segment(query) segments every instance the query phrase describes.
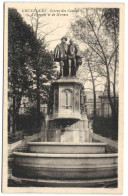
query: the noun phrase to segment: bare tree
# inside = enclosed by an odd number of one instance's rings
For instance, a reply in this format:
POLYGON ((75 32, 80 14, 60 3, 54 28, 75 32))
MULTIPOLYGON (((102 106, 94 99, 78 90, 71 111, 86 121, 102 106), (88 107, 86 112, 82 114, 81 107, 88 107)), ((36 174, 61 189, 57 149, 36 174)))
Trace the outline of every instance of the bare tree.
MULTIPOLYGON (((115 105, 113 101, 113 97, 111 93, 111 87, 113 75, 112 68, 113 68, 115 73, 117 70, 113 64, 113 60, 116 55, 118 54, 118 49, 119 45, 116 41, 116 45, 114 47, 112 42, 110 37, 109 37, 104 29, 105 21, 106 21, 103 16, 103 9, 81 9, 81 16, 77 16, 75 22, 72 23, 71 27, 73 31, 74 36, 80 41, 85 44, 88 48, 92 50, 95 57, 96 61, 98 60, 99 64, 97 65, 97 69, 101 75, 102 76, 106 78, 108 89, 108 97, 112 112, 112 115, 114 119, 116 115, 116 109, 115 105)), ((112 84, 115 85, 115 84, 116 83, 112 84)))
POLYGON ((84 64, 83 68, 81 69, 80 70, 79 76, 82 81, 86 87, 86 82, 90 83, 91 86, 86 88, 85 86, 86 91, 87 90, 89 89, 90 90, 93 92, 93 115, 96 116, 97 114, 97 107, 96 94, 96 90, 99 85, 103 85, 102 81, 100 81, 101 75, 97 69, 97 66, 98 62, 96 63, 97 62, 93 59, 94 57, 92 53, 94 52, 88 49, 83 52, 84 64))
POLYGON ((29 14, 26 15, 30 18, 31 22, 31 25, 35 33, 36 38, 43 42, 43 43, 46 47, 48 43, 58 40, 59 39, 55 39, 46 41, 46 37, 47 37, 58 29, 62 27, 63 26, 58 26, 58 25, 54 28, 50 30, 51 29, 47 28, 47 31, 45 27, 46 27, 51 24, 46 21, 42 21, 43 15, 40 15, 37 9, 35 7, 35 10, 34 17, 32 13, 31 15, 29 14))
MULTIPOLYGON (((106 32, 110 38, 112 43, 113 43, 113 48, 116 49, 118 44, 119 44, 119 9, 115 9, 117 8, 113 9, 104 9, 103 11, 103 15, 102 17, 104 21, 105 27, 106 32)), ((116 99, 116 88, 118 69, 118 49, 115 53, 113 60, 112 58, 112 62, 111 64, 115 66, 112 67, 113 77, 113 89, 114 103, 114 107, 116 107, 117 100, 116 99)))

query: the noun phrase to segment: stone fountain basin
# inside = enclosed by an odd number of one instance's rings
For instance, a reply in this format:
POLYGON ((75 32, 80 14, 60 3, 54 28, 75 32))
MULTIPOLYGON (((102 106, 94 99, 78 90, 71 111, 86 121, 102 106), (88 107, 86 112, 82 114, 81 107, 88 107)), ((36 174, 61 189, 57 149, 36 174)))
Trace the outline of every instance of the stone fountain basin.
POLYGON ((14 158, 14 165, 12 173, 13 176, 20 178, 42 179, 53 179, 58 180, 56 179, 63 180, 84 180, 99 179, 116 178, 117 176, 117 154, 49 154, 33 153, 13 152, 14 158))
POLYGON ((45 153, 64 154, 86 154, 105 153, 105 148, 107 144, 103 143, 68 143, 52 142, 29 142, 28 144, 29 148, 29 152, 41 153, 45 153))

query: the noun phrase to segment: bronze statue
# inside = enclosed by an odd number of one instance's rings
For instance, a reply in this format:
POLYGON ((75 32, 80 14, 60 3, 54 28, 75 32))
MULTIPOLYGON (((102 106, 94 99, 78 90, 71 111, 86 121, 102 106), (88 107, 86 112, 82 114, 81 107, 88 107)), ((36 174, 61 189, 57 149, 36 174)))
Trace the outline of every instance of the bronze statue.
POLYGON ((63 68, 65 64, 67 64, 66 60, 67 62, 67 54, 68 46, 66 42, 67 41, 67 37, 62 37, 61 39, 61 43, 57 45, 54 51, 54 61, 56 62, 60 62, 60 72, 62 77, 63 75, 63 68))
POLYGON ((56 62, 60 62, 60 72, 62 77, 65 76, 70 76, 68 77, 75 76, 76 76, 76 73, 78 69, 79 65, 83 64, 82 63, 81 57, 82 58, 81 56, 80 56, 78 47, 71 38, 70 42, 68 46, 66 42, 67 40, 66 36, 61 38, 61 43, 58 45, 56 47, 54 51, 54 61, 56 62))

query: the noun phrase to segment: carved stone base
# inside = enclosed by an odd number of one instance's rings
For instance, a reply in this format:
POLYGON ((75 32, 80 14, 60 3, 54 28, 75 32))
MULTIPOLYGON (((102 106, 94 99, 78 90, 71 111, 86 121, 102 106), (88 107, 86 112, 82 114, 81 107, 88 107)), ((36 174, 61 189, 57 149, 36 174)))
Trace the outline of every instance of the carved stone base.
POLYGON ((61 119, 59 120, 49 120, 47 124, 48 129, 47 127, 46 131, 47 139, 46 141, 51 142, 71 142, 75 143, 75 142, 79 143, 84 142, 92 142, 92 139, 91 134, 88 127, 88 119, 77 120, 69 119, 61 119))

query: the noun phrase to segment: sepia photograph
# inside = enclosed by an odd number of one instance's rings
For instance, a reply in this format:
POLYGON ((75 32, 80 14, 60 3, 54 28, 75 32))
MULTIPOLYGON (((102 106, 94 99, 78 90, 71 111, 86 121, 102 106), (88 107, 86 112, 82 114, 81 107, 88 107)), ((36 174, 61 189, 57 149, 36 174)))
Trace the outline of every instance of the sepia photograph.
POLYGON ((3 192, 31 192, 81 193, 122 193, 123 181, 123 71, 123 58, 124 4, 120 3, 102 3, 96 4, 92 3, 39 3, 26 2, 22 3, 5 3, 4 19, 4 91, 3 154, 3 192))

